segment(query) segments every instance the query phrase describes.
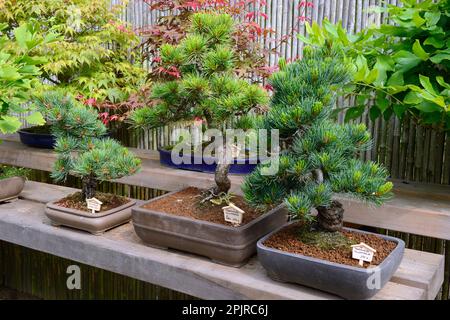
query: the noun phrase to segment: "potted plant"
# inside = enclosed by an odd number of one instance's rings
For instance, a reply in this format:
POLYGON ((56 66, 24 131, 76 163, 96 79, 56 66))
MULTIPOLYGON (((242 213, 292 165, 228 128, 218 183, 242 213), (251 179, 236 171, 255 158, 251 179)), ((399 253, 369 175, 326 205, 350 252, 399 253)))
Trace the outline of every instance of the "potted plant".
MULTIPOLYGON (((286 222, 286 212, 275 207, 265 214, 246 205, 241 196, 228 194, 231 185, 228 175, 231 163, 226 151, 231 146, 217 138, 213 141, 217 148, 215 155, 220 161, 215 168, 215 186, 208 190, 189 188, 159 197, 133 209, 132 221, 137 234, 147 243, 154 246, 173 248, 206 256, 217 262, 233 266, 241 266, 256 250, 256 240, 286 222), (244 210, 243 219, 239 225, 225 221, 223 207, 238 206, 237 210, 244 210)), ((159 101, 154 107, 137 110, 131 117, 139 125, 155 126, 172 121, 200 117, 209 128, 221 129, 228 119, 238 114, 245 114, 267 100, 266 93, 259 87, 237 79, 233 73, 233 52, 228 43, 233 24, 231 17, 225 14, 202 14, 193 14, 191 32, 176 46, 169 45, 163 46, 161 59, 180 72, 180 78, 155 84, 153 88, 153 97, 159 101)))
POLYGON ((338 124, 330 120, 337 94, 350 80, 353 68, 343 56, 342 51, 328 44, 320 49, 306 47, 302 59, 284 67, 270 79, 275 91, 271 108, 263 122, 267 128, 278 129, 285 148, 280 157, 279 171, 273 175, 262 175, 263 165, 245 179, 243 190, 247 201, 254 206, 262 206, 275 203, 284 203, 294 221, 259 240, 257 246, 259 260, 270 276, 279 281, 297 283, 333 293, 346 298, 360 299, 372 297, 391 277, 401 262, 405 242, 396 238, 364 232, 343 227, 344 210, 341 203, 334 198, 333 194, 342 193, 379 206, 391 196, 392 183, 387 181, 388 171, 376 162, 366 162, 356 159, 358 153, 371 148, 371 137, 364 124, 338 124), (352 259, 352 245, 360 246, 377 250, 371 263, 352 259))
POLYGON ((82 190, 59 200, 48 203, 45 210, 53 225, 63 225, 87 231, 96 234, 101 233, 111 228, 129 221, 131 216, 131 207, 135 204, 135 200, 104 193, 96 192, 96 187, 99 181, 111 180, 136 173, 140 166, 140 160, 114 140, 109 138, 99 139, 106 132, 106 128, 98 118, 94 110, 80 104, 68 97, 63 97, 57 94, 49 94, 37 102, 42 110, 47 110, 46 115, 55 124, 52 128, 52 132, 57 138, 55 147, 58 157, 54 165, 52 176, 56 181, 63 181, 70 175, 80 177, 82 184, 82 190), (92 202, 102 205, 92 208, 87 206, 92 202))
MULTIPOLYGON (((108 115, 108 111, 102 108, 102 103, 107 102, 108 106, 127 100, 145 81, 145 71, 141 64, 139 51, 130 50, 139 44, 139 38, 132 30, 130 25, 118 18, 122 11, 123 5, 110 7, 110 1, 104 0, 97 1, 75 0, 4 0, 0 6, 0 21, 7 23, 5 31, 9 32, 20 24, 32 21, 40 21, 42 30, 57 30, 61 36, 56 40, 33 49, 28 53, 32 58, 45 57, 45 61, 36 59, 40 64, 42 71, 40 75, 42 82, 32 93, 37 96, 41 95, 49 90, 59 90, 65 95, 70 93, 86 104, 101 107, 101 116, 107 120, 119 119, 108 115)), ((51 133, 52 124, 49 120, 45 126, 24 128, 19 131, 20 138, 23 143, 29 146, 41 148, 53 148, 56 139, 51 133)))
POLYGON ((0 166, 0 203, 11 200, 17 198, 22 191, 25 185, 25 181, 27 176, 29 172, 28 169, 5 166, 0 166))
MULTIPOLYGON (((203 123, 202 129, 215 129, 222 130, 227 123, 231 121, 237 116, 245 115, 252 111, 263 111, 268 99, 268 93, 259 85, 251 84, 237 76, 239 70, 236 66, 239 54, 233 44, 232 40, 235 24, 231 16, 227 14, 201 13, 191 15, 191 25, 188 32, 178 44, 165 44, 160 47, 159 56, 155 58, 159 63, 153 74, 154 78, 157 82, 153 84, 151 94, 154 104, 137 110, 131 114, 131 119, 137 127, 152 128, 159 127, 171 123, 192 122, 203 123)), ((172 160, 174 145, 158 147, 162 164, 181 169, 209 172, 215 172, 216 166, 214 159, 217 155, 206 155, 202 152, 210 141, 207 140, 192 146, 192 150, 185 148, 182 155, 184 161, 177 163, 172 160)), ((258 160, 247 156, 236 158, 228 169, 230 173, 249 173, 255 166, 258 160)))

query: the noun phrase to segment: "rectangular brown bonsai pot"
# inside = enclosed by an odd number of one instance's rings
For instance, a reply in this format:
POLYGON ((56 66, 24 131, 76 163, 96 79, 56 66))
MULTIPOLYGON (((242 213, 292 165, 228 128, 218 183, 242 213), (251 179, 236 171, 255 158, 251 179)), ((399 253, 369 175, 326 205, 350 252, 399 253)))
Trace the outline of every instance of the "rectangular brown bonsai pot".
POLYGON ((129 202, 118 207, 96 214, 95 215, 89 212, 67 208, 57 205, 58 200, 47 204, 45 211, 46 215, 51 221, 53 225, 58 226, 62 225, 86 231, 95 234, 100 234, 110 229, 130 221, 131 217, 131 208, 136 204, 136 200, 129 199, 129 202))
POLYGON ((287 220, 287 212, 282 205, 275 208, 244 225, 237 227, 228 226, 150 210, 142 207, 147 204, 174 193, 168 194, 158 197, 132 209, 132 222, 138 236, 147 244, 162 248, 171 248, 208 257, 215 262, 236 267, 242 266, 256 251, 256 243, 261 237, 285 224, 287 220))

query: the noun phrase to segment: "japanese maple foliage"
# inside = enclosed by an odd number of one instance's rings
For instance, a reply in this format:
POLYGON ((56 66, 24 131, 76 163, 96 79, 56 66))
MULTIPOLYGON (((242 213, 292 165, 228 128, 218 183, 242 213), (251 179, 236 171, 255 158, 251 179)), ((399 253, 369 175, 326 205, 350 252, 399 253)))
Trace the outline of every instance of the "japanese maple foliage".
POLYGON ((160 49, 163 44, 176 44, 185 37, 189 27, 189 22, 192 14, 200 11, 226 13, 232 16, 237 22, 232 37, 234 49, 238 54, 235 72, 241 78, 249 78, 263 80, 267 78, 276 70, 266 65, 270 54, 276 54, 282 44, 298 32, 299 25, 303 22, 309 20, 304 14, 307 7, 312 7, 312 2, 302 1, 296 9, 300 11, 297 23, 288 34, 283 35, 275 41, 275 31, 271 28, 263 26, 258 22, 269 18, 263 9, 266 5, 266 0, 244 0, 240 1, 218 0, 144 0, 150 10, 158 10, 165 13, 158 20, 156 24, 142 28, 138 31, 145 39, 143 46, 147 53, 146 58, 150 60, 152 68, 149 78, 165 76, 170 79, 180 78, 179 70, 173 67, 162 66, 160 62, 160 49), (271 44, 265 47, 262 43, 271 44))

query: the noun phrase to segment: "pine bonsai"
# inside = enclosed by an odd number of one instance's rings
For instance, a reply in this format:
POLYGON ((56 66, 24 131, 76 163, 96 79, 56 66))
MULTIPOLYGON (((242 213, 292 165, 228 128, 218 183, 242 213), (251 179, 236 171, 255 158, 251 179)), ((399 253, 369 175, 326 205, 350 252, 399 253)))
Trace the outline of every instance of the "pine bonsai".
MULTIPOLYGON (((154 106, 140 109, 134 112, 130 117, 138 127, 154 128, 173 122, 191 120, 198 118, 202 119, 208 129, 212 128, 222 130, 227 122, 237 116, 244 115, 260 106, 265 105, 269 99, 265 90, 257 85, 253 85, 237 77, 235 71, 235 59, 237 55, 231 41, 234 25, 233 19, 228 14, 197 13, 192 16, 192 26, 186 37, 177 45, 165 44, 161 46, 161 62, 163 70, 171 70, 170 75, 166 72, 162 73, 158 83, 154 84, 151 97, 157 101, 154 106)), ((230 188, 230 182, 228 178, 229 162, 224 160, 226 146, 222 146, 221 151, 216 155, 219 160, 217 167, 215 180, 217 185, 212 191, 213 195, 226 194, 230 188)))
POLYGON ((357 152, 368 150, 371 146, 371 137, 364 124, 338 124, 330 120, 339 89, 346 85, 351 78, 353 66, 347 62, 340 49, 329 45, 320 49, 305 47, 303 59, 286 66, 281 66, 281 71, 273 75, 271 83, 274 88, 274 95, 272 99, 271 108, 262 121, 263 125, 266 129, 279 129, 283 148, 279 160, 279 171, 274 175, 264 175, 264 165, 260 165, 253 173, 246 178, 243 189, 246 200, 254 206, 270 206, 284 202, 291 215, 313 230, 331 232, 340 230, 343 224, 343 209, 341 203, 333 199, 334 193, 344 193, 365 201, 379 205, 391 196, 392 182, 386 182, 388 171, 376 162, 356 160, 357 152), (311 213, 312 208, 317 208, 318 216, 314 217, 311 213))
POLYGON ((54 169, 51 176, 57 181, 65 181, 69 175, 80 177, 82 181, 82 199, 88 199, 95 196, 95 191, 98 181, 116 179, 136 173, 140 167, 140 160, 115 140, 104 137, 106 133, 106 128, 94 110, 79 103, 72 98, 61 96, 57 94, 49 94, 37 102, 38 106, 54 125, 52 127, 52 133, 57 137, 55 150, 58 154, 58 158, 54 165, 54 169))

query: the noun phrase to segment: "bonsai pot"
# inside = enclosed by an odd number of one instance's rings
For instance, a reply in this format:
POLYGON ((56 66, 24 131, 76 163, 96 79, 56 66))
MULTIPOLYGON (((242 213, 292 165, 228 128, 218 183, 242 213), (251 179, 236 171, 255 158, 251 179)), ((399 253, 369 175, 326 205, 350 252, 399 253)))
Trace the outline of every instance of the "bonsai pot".
POLYGON ((52 135, 49 124, 41 127, 35 127, 25 128, 18 131, 21 142, 26 145, 32 147, 39 148, 52 149, 56 141, 55 137, 52 135))
MULTIPOLYGON (((165 166, 180 169, 186 170, 203 172, 210 173, 214 173, 216 169, 216 165, 214 157, 196 157, 193 153, 188 155, 183 155, 183 162, 180 164, 175 164, 172 160, 171 155, 171 151, 160 148, 158 148, 160 156, 160 163, 165 166)), ((258 159, 250 158, 236 158, 230 168, 228 173, 235 174, 248 174, 252 172, 260 161, 258 159)))
POLYGON ((147 244, 161 248, 171 248, 208 257, 215 262, 235 267, 241 267, 256 251, 256 243, 259 238, 286 223, 287 219, 287 211, 281 206, 275 208, 244 225, 234 227, 155 211, 142 207, 147 204, 174 193, 173 192, 151 200, 138 207, 132 208, 132 222, 138 236, 147 244))
POLYGON ((68 208, 61 206, 57 204, 58 200, 53 202, 48 203, 45 209, 46 216, 51 220, 52 225, 57 226, 66 226, 86 231, 95 234, 100 234, 110 229, 130 221, 131 217, 131 208, 136 204, 136 200, 128 199, 130 201, 118 207, 102 212, 94 214, 86 211, 68 208))
MULTIPOLYGON (((267 239, 280 230, 280 228, 258 241, 257 245, 258 259, 267 272, 270 277, 277 281, 299 284, 332 293, 347 299, 368 299, 375 295, 391 278, 397 269, 403 257, 405 243, 400 239, 383 235, 376 235, 383 239, 394 242, 397 244, 393 251, 375 268, 361 268, 332 262, 316 258, 298 254, 294 254, 265 246, 264 243, 267 239)), ((343 228, 352 232, 370 234, 369 232, 362 231, 349 228, 343 228)))
POLYGON ((10 177, 12 178, 0 179, 0 202, 2 202, 13 199, 17 198, 22 191, 24 187, 25 183, 25 178, 21 177, 10 177))
MULTIPOLYGON (((38 126, 27 128, 22 129, 18 131, 21 143, 31 147, 38 148, 49 149, 53 149, 56 142, 56 139, 51 132, 51 125, 46 125, 42 126, 38 126)), ((110 137, 112 133, 107 133, 102 137, 110 137)))

